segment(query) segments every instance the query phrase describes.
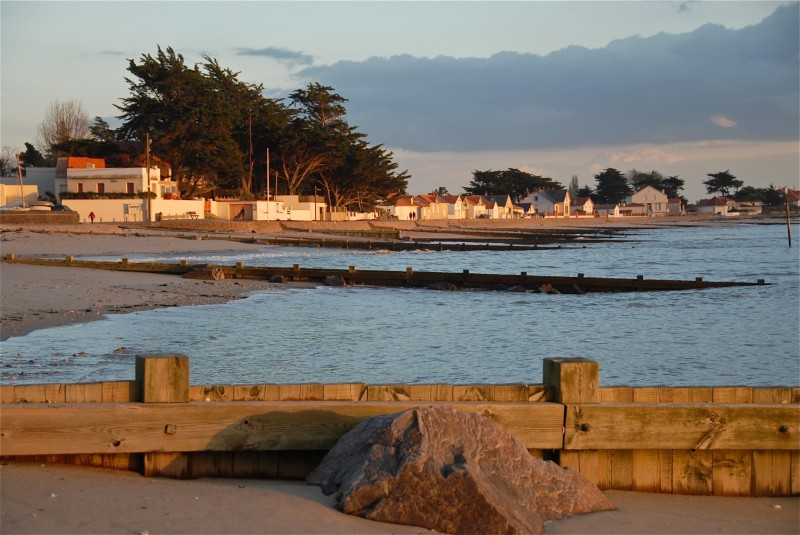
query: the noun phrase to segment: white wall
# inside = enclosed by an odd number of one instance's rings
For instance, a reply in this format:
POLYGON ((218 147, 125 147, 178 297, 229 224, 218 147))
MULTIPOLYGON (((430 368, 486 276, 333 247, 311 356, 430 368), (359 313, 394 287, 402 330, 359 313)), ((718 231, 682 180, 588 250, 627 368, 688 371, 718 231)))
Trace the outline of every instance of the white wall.
POLYGON ((74 211, 78 212, 81 222, 90 223, 89 214, 93 212, 95 215, 95 222, 140 222, 146 219, 146 199, 64 199, 63 204, 74 211))
POLYGON ((34 185, 27 185, 23 184, 21 192, 19 185, 0 184, 0 206, 5 206, 17 203, 19 203, 21 195, 25 203, 29 203, 38 200, 38 186, 34 185))

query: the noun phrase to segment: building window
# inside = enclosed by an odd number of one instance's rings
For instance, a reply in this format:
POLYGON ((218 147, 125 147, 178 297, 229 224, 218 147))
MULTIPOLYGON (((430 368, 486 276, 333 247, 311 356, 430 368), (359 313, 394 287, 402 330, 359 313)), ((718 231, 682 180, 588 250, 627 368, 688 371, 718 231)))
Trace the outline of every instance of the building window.
POLYGON ((105 193, 105 184, 101 182, 100 181, 97 185, 97 194, 98 192, 100 194, 105 193))
POLYGON ((132 182, 128 182, 126 185, 126 193, 130 194, 134 194, 135 192, 135 188, 134 190, 135 184, 132 182))

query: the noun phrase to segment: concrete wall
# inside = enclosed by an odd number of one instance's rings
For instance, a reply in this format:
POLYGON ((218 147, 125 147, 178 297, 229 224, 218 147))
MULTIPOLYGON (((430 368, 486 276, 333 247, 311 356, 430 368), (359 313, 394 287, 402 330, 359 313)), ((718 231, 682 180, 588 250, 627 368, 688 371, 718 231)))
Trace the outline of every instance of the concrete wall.
POLYGON ((21 193, 19 183, 15 185, 5 184, 0 184, 0 206, 5 206, 19 203, 21 195, 25 203, 29 203, 38 200, 39 194, 37 185, 27 185, 23 184, 21 193))

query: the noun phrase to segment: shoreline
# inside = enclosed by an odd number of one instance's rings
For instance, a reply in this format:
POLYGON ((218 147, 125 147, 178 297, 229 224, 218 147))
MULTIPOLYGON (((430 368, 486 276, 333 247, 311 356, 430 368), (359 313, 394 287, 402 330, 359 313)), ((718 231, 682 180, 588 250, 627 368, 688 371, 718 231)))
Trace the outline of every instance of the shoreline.
MULTIPOLYGON (((0 225, 0 254, 47 257, 84 256, 107 256, 184 251, 188 253, 250 251, 264 246, 235 240, 244 238, 302 237, 313 240, 331 236, 325 230, 365 230, 377 228, 396 228, 408 239, 437 233, 441 239, 456 239, 472 232, 545 231, 581 228, 605 230, 664 228, 706 225, 754 224, 779 224, 778 219, 759 216, 722 219, 706 214, 677 217, 654 218, 582 219, 474 220, 436 220, 417 222, 386 221, 322 222, 234 222, 223 220, 166 221, 159 224, 127 224, 109 223, 66 225, 0 225)), ((189 280, 175 275, 103 271, 81 268, 26 266, 1 263, 0 268, 0 341, 29 334, 37 330, 98 320, 109 314, 127 313, 164 307, 217 304, 247 297, 251 292, 275 286, 268 282, 243 279, 212 281, 189 280)), ((351 236, 350 241, 371 239, 351 236)))

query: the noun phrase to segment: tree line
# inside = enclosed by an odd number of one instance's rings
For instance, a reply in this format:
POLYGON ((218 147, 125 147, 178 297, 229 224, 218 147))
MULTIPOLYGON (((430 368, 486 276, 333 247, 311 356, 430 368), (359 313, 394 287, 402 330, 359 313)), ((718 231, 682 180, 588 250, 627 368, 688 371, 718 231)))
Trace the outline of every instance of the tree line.
MULTIPOLYGON (((613 204, 624 203, 626 198, 643 187, 650 186, 662 191, 671 199, 679 198, 684 206, 690 204, 682 194, 686 182, 678 176, 666 176, 655 170, 646 172, 631 168, 626 174, 614 168, 607 168, 594 176, 595 188, 580 184, 577 176, 573 175, 568 188, 571 197, 590 197, 595 204, 613 204)), ((470 184, 463 188, 466 195, 474 195, 508 194, 514 202, 520 202, 536 190, 563 189, 562 184, 554 179, 525 172, 515 168, 510 168, 504 171, 475 170, 470 184)), ((760 200, 767 205, 781 205, 784 201, 784 194, 772 185, 766 188, 757 188, 749 186, 726 170, 707 174, 708 179, 703 182, 708 194, 729 197, 737 200, 746 199, 760 200)), ((439 193, 446 192, 445 188, 440 188, 439 193)))
POLYGON ((204 55, 202 64, 187 65, 183 57, 170 47, 163 49, 159 46, 156 55, 144 54, 137 60, 128 60, 126 81, 130 93, 114 106, 120 111, 121 126, 114 130, 99 116, 90 124, 84 110, 72 101, 65 103, 53 102, 39 130, 39 141, 45 154, 28 142, 20 158, 26 166, 53 165, 56 158, 63 155, 98 157, 110 160, 140 160, 145 150, 169 165, 182 197, 200 196, 216 189, 237 189, 245 196, 258 196, 266 191, 268 171, 273 194, 276 178, 280 193, 308 195, 322 192, 330 205, 341 209, 368 208, 394 193, 405 194, 409 176, 407 171, 399 171, 393 154, 381 145, 368 143, 366 135, 347 122, 345 99, 331 87, 314 82, 291 93, 287 100, 264 97, 263 85, 244 82, 238 79, 239 74, 221 66, 217 60, 204 55), (145 138, 151 139, 150 147, 144 147, 145 138))

